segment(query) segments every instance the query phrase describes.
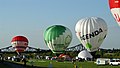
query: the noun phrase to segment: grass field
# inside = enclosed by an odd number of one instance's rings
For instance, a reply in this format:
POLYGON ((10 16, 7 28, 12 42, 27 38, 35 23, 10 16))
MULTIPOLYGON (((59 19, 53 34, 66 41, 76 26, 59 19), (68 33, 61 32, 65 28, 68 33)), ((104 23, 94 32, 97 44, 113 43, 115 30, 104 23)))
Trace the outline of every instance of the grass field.
POLYGON ((32 65, 40 67, 48 68, 48 67, 51 61, 53 67, 56 68, 74 68, 74 65, 76 64, 78 68, 120 68, 120 66, 112 66, 108 65, 102 66, 98 66, 93 62, 92 61, 86 62, 88 61, 82 62, 74 62, 76 63, 74 64, 71 62, 66 61, 64 62, 58 62, 50 60, 29 60, 27 63, 27 65, 33 66, 32 65))

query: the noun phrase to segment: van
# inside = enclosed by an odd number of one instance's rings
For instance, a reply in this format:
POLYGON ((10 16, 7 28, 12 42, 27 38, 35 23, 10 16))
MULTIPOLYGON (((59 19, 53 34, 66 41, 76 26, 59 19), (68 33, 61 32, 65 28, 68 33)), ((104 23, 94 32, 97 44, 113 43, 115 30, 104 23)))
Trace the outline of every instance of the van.
POLYGON ((110 63, 108 64, 113 65, 120 65, 120 59, 110 59, 110 63))

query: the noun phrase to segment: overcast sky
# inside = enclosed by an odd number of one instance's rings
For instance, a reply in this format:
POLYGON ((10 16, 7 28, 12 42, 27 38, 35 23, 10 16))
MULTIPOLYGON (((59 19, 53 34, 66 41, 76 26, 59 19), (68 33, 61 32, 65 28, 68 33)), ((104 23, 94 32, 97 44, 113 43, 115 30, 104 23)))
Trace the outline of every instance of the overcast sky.
POLYGON ((43 49, 48 49, 48 48, 44 42, 43 37, 43 33, 49 26, 59 24, 67 27, 72 31, 73 39, 69 47, 74 46, 80 43, 75 34, 75 24, 81 19, 87 17, 98 17, 103 18, 106 22, 108 26, 108 34, 106 38, 103 43, 102 42, 101 48, 120 48, 120 39, 119 41, 120 35, 120 28, 116 22, 115 21, 110 11, 108 3, 108 0, 0 0, 0 41, 0 48, 6 47, 10 45, 11 45, 11 41, 14 36, 18 35, 22 35, 28 38, 30 43, 29 42, 29 46, 35 47, 43 49))

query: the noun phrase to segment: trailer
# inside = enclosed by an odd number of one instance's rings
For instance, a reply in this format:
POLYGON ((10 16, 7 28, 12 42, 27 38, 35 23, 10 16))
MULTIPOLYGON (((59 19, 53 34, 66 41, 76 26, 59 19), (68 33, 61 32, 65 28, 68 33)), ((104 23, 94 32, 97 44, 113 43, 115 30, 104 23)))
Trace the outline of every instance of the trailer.
POLYGON ((110 59, 106 58, 97 58, 95 63, 98 65, 108 65, 110 61, 110 59))

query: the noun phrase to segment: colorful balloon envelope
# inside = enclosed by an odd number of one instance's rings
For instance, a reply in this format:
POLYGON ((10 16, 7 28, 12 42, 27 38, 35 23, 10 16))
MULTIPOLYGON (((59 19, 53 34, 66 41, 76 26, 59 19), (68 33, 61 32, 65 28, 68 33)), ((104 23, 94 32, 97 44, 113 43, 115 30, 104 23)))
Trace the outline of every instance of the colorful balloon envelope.
POLYGON ((60 53, 64 52, 66 48, 67 48, 70 43, 72 39, 72 34, 70 30, 68 28, 61 25, 54 25, 46 29, 46 31, 44 33, 44 39, 47 46, 51 49, 53 53, 60 53))
POLYGON ((114 18, 119 25, 120 27, 120 0, 109 0, 109 6, 112 14, 114 18))
POLYGON ((88 18, 84 18, 78 21, 75 27, 76 35, 80 41, 87 50, 91 52, 98 50, 98 49, 102 43, 105 38, 107 34, 107 26, 106 22, 102 19, 97 17, 90 17, 88 18))
POLYGON ((22 52, 24 52, 28 46, 28 39, 26 37, 22 36, 17 36, 13 37, 13 38, 11 42, 11 46, 12 45, 14 49, 15 47, 15 51, 19 53, 22 52))

